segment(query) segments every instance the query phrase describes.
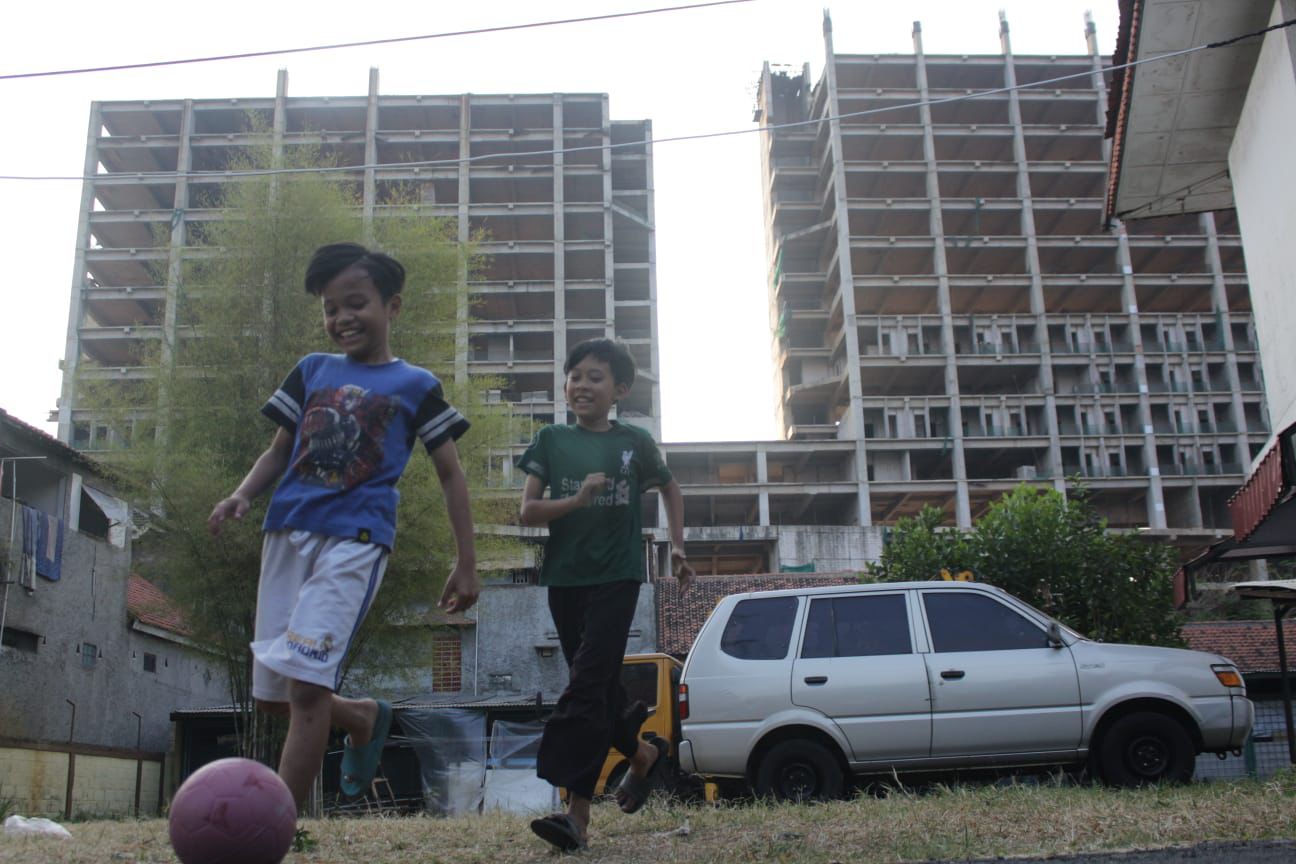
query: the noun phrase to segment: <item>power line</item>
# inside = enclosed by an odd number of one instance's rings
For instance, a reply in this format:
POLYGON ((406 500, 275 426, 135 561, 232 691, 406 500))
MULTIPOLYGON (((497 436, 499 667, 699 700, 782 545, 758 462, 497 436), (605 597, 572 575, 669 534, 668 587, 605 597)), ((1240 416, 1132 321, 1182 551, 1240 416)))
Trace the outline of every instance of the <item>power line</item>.
POLYGON ((753 2, 755 0, 712 0, 706 2, 617 13, 452 31, 439 33, 339 43, 171 60, 34 72, 2 74, 0 80, 24 79, 131 70, 314 52, 347 48, 394 44, 462 36, 512 31, 640 16, 753 2))
POLYGON ((1196 46, 1152 57, 1026 83, 936 99, 921 100, 859 111, 784 123, 768 124, 736 130, 680 135, 617 143, 599 144, 506 153, 494 153, 437 160, 408 161, 391 163, 368 163, 359 165, 200 171, 125 172, 85 175, 0 175, 0 181, 90 181, 131 177, 137 180, 169 180, 183 177, 192 180, 302 174, 356 173, 369 170, 431 168, 487 161, 617 149, 711 139, 808 126, 914 108, 947 104, 1041 87, 1079 78, 1085 78, 1182 56, 1217 47, 1222 47, 1275 30, 1296 25, 1296 18, 1226 40, 1196 46))

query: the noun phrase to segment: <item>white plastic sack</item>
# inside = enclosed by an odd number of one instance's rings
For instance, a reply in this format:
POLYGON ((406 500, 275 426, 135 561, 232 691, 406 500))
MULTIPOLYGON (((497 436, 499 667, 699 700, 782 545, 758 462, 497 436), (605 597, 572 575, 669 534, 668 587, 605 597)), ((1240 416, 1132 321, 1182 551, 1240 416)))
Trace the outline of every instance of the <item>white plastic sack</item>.
POLYGON ((536 776, 535 769, 492 768, 486 772, 483 812, 495 810, 523 814, 549 813, 559 809, 558 789, 536 776))
POLYGON ((29 818, 15 814, 8 817, 4 823, 4 834, 9 835, 43 835, 71 839, 71 834, 64 827, 46 818, 36 817, 29 818))

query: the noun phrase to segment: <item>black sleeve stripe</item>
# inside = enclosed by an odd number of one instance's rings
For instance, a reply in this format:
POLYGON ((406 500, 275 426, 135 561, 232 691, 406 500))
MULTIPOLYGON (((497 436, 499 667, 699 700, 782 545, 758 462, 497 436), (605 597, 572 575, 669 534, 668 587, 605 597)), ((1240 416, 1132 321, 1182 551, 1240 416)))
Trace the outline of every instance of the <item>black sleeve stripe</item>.
POLYGON ((418 428, 417 433, 420 438, 426 442, 441 437, 449 428, 466 419, 453 407, 447 406, 444 410, 418 428))
POLYGON ((458 440, 470 427, 470 422, 465 418, 459 416, 457 421, 451 425, 438 435, 431 437, 420 437, 429 453, 437 449, 449 440, 458 440))
POLYGON ((300 421, 302 413, 299 403, 283 390, 279 389, 271 396, 266 405, 267 412, 273 410, 287 421, 289 425, 297 425, 300 421))

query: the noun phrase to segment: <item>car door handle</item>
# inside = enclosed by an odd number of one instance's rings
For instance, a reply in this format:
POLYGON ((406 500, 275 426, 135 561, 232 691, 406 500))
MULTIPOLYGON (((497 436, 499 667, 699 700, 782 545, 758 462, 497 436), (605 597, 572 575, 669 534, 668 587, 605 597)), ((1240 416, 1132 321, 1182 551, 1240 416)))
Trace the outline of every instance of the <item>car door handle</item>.
POLYGON ((818 676, 808 676, 804 678, 805 684, 814 686, 826 684, 828 680, 828 676, 820 675, 818 676))
POLYGON ((949 680, 958 680, 963 678, 965 674, 964 670, 945 670, 940 673, 942 679, 949 680))

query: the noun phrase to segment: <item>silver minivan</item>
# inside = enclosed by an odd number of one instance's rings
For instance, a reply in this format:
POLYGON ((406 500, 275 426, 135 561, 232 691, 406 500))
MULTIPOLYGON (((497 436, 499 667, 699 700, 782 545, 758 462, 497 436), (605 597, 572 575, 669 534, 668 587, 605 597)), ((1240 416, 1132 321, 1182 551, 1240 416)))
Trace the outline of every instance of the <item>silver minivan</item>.
POLYGON ((1255 714, 1237 667, 1223 657, 1198 651, 1092 642, 999 588, 970 582, 907 582, 821 587, 736 594, 720 601, 698 634, 682 671, 680 768, 710 778, 744 780, 759 794, 785 799, 838 797, 852 775, 1086 764, 1105 782, 1123 786, 1190 779, 1197 753, 1238 751, 1250 732, 1255 714))

